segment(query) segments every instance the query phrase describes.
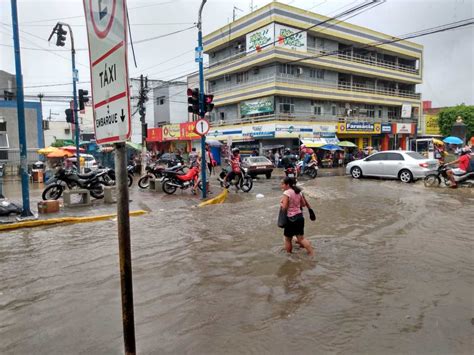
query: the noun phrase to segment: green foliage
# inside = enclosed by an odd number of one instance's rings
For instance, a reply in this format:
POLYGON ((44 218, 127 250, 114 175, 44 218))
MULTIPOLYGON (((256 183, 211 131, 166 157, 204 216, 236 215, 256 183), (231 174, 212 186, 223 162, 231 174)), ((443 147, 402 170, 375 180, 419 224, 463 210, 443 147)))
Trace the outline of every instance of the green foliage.
POLYGON ((457 106, 444 109, 440 111, 439 116, 439 121, 438 121, 441 133, 445 136, 450 136, 453 124, 455 123, 458 116, 462 117, 464 124, 466 124, 468 129, 466 138, 468 139, 474 135, 474 106, 467 106, 462 104, 457 106))
POLYGON ((51 146, 56 147, 61 147, 70 145, 74 145, 75 144, 74 141, 70 140, 66 140, 58 139, 51 144, 51 146))

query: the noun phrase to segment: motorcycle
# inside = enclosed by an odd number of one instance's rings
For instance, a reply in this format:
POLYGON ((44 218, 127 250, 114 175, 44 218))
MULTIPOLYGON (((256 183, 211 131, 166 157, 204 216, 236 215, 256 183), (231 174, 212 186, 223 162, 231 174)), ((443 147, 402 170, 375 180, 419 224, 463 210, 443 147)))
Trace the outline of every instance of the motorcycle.
MULTIPOLYGON (((104 184, 108 186, 115 186, 116 176, 114 169, 109 168, 106 168, 101 170, 106 170, 106 173, 104 177, 104 184)), ((133 165, 128 165, 127 168, 127 187, 131 187, 133 183, 133 179, 135 166, 133 165)))
MULTIPOLYGON (((165 193, 171 194, 175 193, 178 188, 184 190, 188 188, 194 188, 194 184, 198 178, 199 170, 196 166, 192 167, 185 173, 182 171, 183 167, 181 166, 176 166, 179 168, 173 168, 165 170, 164 174, 164 178, 162 182, 162 188, 165 193)), ((198 187, 202 190, 202 185, 198 187)))
MULTIPOLYGON (((248 192, 252 189, 253 185, 253 181, 252 177, 248 174, 247 169, 240 165, 240 173, 236 175, 234 184, 237 189, 241 188, 240 189, 244 192, 248 192)), ((224 180, 225 176, 231 171, 231 166, 229 165, 220 172, 218 180, 220 183, 221 187, 224 187, 224 180)), ((225 186, 227 189, 231 185, 234 180, 230 181, 227 181, 227 186, 225 186)))
POLYGON ((71 189, 76 187, 89 190, 92 197, 98 199, 102 199, 104 195, 103 183, 100 181, 107 172, 105 170, 92 172, 87 174, 79 174, 72 171, 65 170, 64 168, 59 168, 53 177, 48 180, 48 185, 42 194, 42 200, 56 200, 60 198, 64 190, 67 188, 71 189))
POLYGON ((156 164, 151 166, 146 166, 146 174, 138 180, 138 186, 143 189, 148 188, 150 180, 155 179, 161 178, 163 181, 165 170, 172 168, 177 169, 181 166, 180 170, 184 169, 179 162, 175 161, 168 161, 168 168, 161 165, 156 164))
POLYGON ((299 161, 296 166, 296 176, 308 175, 312 179, 316 178, 318 173, 318 169, 317 162, 313 160, 311 160, 306 166, 303 173, 302 172, 303 161, 299 161))
MULTIPOLYGON (((449 186, 451 183, 447 174, 448 168, 444 165, 440 165, 438 168, 436 173, 432 173, 427 175, 424 179, 424 186, 429 187, 439 186, 443 182, 445 186, 449 186)), ((474 171, 470 171, 463 175, 454 175, 454 178, 458 186, 474 187, 474 171)))

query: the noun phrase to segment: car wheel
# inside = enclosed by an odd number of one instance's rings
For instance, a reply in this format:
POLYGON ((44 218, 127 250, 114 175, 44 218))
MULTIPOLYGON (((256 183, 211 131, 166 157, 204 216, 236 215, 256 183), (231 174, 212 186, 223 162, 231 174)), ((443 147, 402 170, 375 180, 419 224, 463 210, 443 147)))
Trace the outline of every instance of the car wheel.
POLYGON ((408 170, 405 169, 400 171, 399 176, 400 181, 401 181, 404 183, 409 183, 413 181, 413 177, 412 173, 408 170))
POLYGON ((266 173, 266 178, 269 179, 271 178, 271 173, 266 173))
POLYGON ((362 177, 362 171, 359 167, 355 166, 357 167, 353 167, 350 172, 351 172, 351 176, 355 179, 358 179, 362 177))

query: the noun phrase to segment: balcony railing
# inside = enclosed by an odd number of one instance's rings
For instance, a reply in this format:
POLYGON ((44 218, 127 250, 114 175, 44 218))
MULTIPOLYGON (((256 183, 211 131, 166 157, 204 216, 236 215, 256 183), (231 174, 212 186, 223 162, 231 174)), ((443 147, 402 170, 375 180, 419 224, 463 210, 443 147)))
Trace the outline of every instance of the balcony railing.
POLYGON ((339 51, 322 51, 312 47, 307 47, 308 52, 324 57, 325 54, 334 53, 326 56, 329 57, 335 57, 339 59, 350 61, 372 66, 380 67, 393 70, 404 72, 412 74, 419 74, 419 70, 414 67, 402 64, 396 64, 392 62, 387 61, 360 55, 358 54, 352 54, 336 53, 339 51))
POLYGON ((307 122, 334 122, 334 124, 341 122, 352 122, 385 123, 395 123, 399 122, 408 123, 416 122, 416 118, 402 120, 400 117, 384 118, 369 117, 361 115, 353 115, 349 116, 337 115, 337 116, 325 114, 320 115, 316 115, 309 113, 284 113, 280 112, 252 117, 246 117, 229 120, 211 120, 211 124, 213 127, 218 126, 242 124, 248 124, 263 123, 271 121, 283 121, 298 122, 302 121, 307 122))
POLYGON ((258 77, 260 78, 244 81, 237 84, 227 85, 223 87, 221 86, 218 90, 214 90, 212 86, 210 88, 211 93, 215 95, 220 95, 238 90, 242 90, 259 85, 271 84, 274 85, 283 83, 294 84, 303 84, 313 86, 315 89, 322 88, 334 89, 353 92, 360 92, 381 95, 405 98, 420 99, 420 94, 403 90, 384 88, 372 88, 362 84, 352 84, 342 81, 335 83, 324 83, 318 82, 314 79, 302 78, 293 75, 281 74, 269 74, 269 75, 258 77))

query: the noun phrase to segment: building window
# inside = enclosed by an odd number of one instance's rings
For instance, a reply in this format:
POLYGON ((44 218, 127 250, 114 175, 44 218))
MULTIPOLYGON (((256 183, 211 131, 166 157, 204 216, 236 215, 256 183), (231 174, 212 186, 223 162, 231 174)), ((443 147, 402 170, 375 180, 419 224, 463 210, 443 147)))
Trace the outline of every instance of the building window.
POLYGON ((8 134, 5 132, 0 132, 0 149, 5 149, 9 148, 8 134))
POLYGON ((337 110, 335 105, 332 105, 331 108, 331 113, 334 117, 337 113, 337 110))
POLYGON ((365 109, 367 110, 367 117, 371 117, 374 118, 375 116, 375 106, 373 105, 365 105, 365 109))
POLYGON ((237 83, 241 83, 249 81, 248 80, 248 72, 241 72, 236 74, 236 79, 237 83))
POLYGON ((7 149, 9 148, 9 144, 8 135, 6 131, 7 129, 6 124, 8 123, 4 122, 0 122, 0 160, 8 160, 8 153, 7 149))
POLYGON ((296 69, 294 65, 286 64, 279 64, 279 73, 284 74, 291 75, 295 75, 296 71, 296 69))
POLYGON ((220 120, 224 120, 225 118, 225 112, 220 112, 219 114, 220 120))
POLYGON ((292 98, 285 97, 281 97, 279 98, 279 102, 280 112, 283 113, 294 113, 294 99, 292 98))
POLYGON ((388 110, 388 117, 389 119, 393 119, 396 118, 397 114, 397 110, 396 107, 389 107, 388 110))
POLYGON ((6 122, 0 122, 0 132, 6 132, 6 122))
POLYGON ((321 115, 322 113, 322 107, 320 106, 314 106, 314 114, 317 115, 321 115))
POLYGON ((325 75, 325 70, 321 70, 320 69, 316 70, 316 77, 319 79, 324 79, 325 75))
POLYGON ((383 110, 380 108, 378 111, 378 118, 382 118, 383 110))
POLYGON ((163 96, 159 97, 157 99, 157 105, 163 105, 165 102, 165 97, 163 96))
POLYGON ((225 81, 231 81, 231 75, 227 75, 226 73, 225 77, 225 81))

